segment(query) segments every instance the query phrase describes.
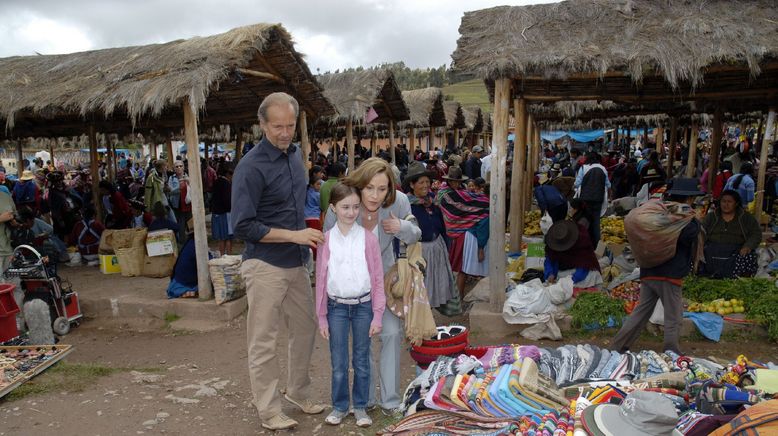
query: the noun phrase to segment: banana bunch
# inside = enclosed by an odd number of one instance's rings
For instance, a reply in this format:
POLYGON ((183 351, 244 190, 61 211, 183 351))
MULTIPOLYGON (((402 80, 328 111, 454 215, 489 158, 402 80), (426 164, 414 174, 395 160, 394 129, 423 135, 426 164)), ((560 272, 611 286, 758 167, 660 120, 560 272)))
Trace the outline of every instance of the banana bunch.
POLYGON ((524 217, 524 229, 523 234, 527 236, 537 236, 542 234, 541 230, 540 225, 541 214, 539 210, 534 210, 525 212, 524 217))
POLYGON ((601 228, 602 241, 606 243, 619 244, 623 244, 626 240, 626 236, 624 228, 624 221, 622 217, 612 216, 601 218, 600 224, 601 228))

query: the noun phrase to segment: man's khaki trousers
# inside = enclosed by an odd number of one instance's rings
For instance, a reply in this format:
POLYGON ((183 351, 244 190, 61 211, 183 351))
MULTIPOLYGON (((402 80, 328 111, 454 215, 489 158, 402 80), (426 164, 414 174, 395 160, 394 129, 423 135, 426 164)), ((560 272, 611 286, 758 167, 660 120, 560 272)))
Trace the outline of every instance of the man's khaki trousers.
POLYGON ((317 329, 314 314, 314 307, 309 275, 305 267, 281 268, 256 259, 246 259, 241 266, 241 274, 246 282, 248 305, 247 327, 248 361, 253 401, 263 422, 282 412, 281 401, 278 390, 280 371, 277 355, 277 337, 282 324, 288 329, 288 368, 287 395, 296 400, 308 399, 308 389, 310 384, 309 369, 317 329))

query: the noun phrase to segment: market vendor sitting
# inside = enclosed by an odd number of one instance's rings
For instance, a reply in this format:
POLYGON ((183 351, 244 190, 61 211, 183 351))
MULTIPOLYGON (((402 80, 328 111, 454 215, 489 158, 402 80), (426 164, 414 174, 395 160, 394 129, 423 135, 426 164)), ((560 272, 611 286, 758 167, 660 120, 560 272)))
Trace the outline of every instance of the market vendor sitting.
POLYGON ((761 230, 757 221, 752 215, 743 209, 739 193, 734 190, 724 190, 721 195, 719 208, 714 212, 709 213, 703 220, 703 226, 705 230, 704 263, 700 268, 700 274, 717 278, 752 277, 758 270, 757 256, 755 250, 761 242, 762 238, 761 230))
POLYGON ((98 250, 102 233, 105 229, 102 223, 101 223, 94 218, 96 213, 93 205, 87 205, 80 214, 76 211, 76 222, 68 239, 70 243, 77 246, 83 261, 94 261, 98 259, 98 250))
POLYGON ((197 261, 193 225, 193 219, 190 218, 186 224, 187 228, 187 239, 180 251, 174 267, 170 282, 167 291, 168 298, 194 298, 198 297, 197 261))
POLYGON ((32 246, 37 249, 42 255, 49 256, 52 261, 59 262, 66 262, 70 259, 67 253, 67 247, 63 241, 53 234, 53 227, 41 219, 36 217, 32 209, 26 206, 21 206, 18 210, 15 219, 19 220, 12 233, 12 243, 14 247, 24 244, 32 246))
POLYGON ((588 231, 582 225, 570 220, 563 220, 555 223, 550 227, 545 237, 545 249, 544 280, 551 283, 555 282, 559 278, 572 275, 574 286, 578 288, 588 288, 597 286, 603 283, 599 263, 595 254, 588 231))

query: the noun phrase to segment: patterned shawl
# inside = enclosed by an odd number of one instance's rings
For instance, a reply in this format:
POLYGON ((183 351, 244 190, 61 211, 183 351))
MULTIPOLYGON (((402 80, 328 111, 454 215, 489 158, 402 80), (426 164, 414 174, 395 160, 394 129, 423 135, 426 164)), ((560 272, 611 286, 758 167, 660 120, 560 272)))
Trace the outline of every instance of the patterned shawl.
POLYGON ((483 219, 489 216, 489 206, 488 197, 483 194, 475 194, 463 189, 455 190, 444 184, 437 195, 437 201, 440 205, 447 231, 448 237, 455 238, 460 236, 483 219))

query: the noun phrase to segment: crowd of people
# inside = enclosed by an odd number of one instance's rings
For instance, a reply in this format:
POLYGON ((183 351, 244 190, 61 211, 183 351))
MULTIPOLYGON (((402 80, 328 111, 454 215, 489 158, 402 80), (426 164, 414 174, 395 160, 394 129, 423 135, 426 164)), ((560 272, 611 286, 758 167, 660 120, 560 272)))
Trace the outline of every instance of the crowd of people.
MULTIPOLYGON (((0 255, 3 259, 3 269, 7 268, 10 255, 15 247, 24 244, 33 246, 47 256, 50 262, 69 262, 68 246, 76 247, 82 262, 96 262, 102 233, 106 229, 146 228, 150 231, 169 229, 175 233, 179 246, 183 246, 188 238, 186 223, 192 216, 186 156, 175 156, 173 167, 169 169, 166 159, 145 159, 141 162, 133 161, 131 156, 121 153, 117 156, 115 177, 111 177, 105 162, 100 162, 98 174, 94 175, 80 165, 70 168, 61 162, 55 167, 39 158, 23 161, 23 169, 20 177, 6 177, 5 168, 0 167, 0 208, 4 212, 0 216, 0 255), (92 188, 93 177, 98 177, 98 204, 94 202, 92 188)), ((231 253, 232 229, 229 217, 233 164, 227 156, 215 156, 201 162, 204 197, 213 217, 212 238, 219 241, 219 252, 227 254, 231 253)))

